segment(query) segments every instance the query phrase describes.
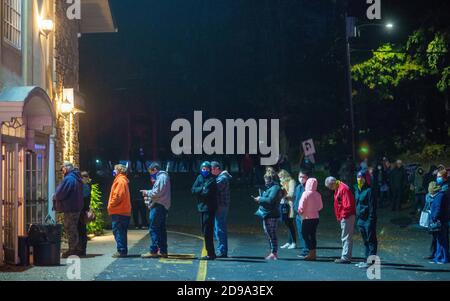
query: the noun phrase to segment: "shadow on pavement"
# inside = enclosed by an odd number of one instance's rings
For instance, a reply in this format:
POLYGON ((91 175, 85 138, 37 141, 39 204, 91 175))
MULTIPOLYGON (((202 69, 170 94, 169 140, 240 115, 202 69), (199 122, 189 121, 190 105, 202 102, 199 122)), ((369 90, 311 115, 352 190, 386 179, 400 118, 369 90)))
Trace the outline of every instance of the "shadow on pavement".
POLYGON ((450 270, 440 269, 429 269, 411 268, 394 267, 392 268, 387 268, 385 269, 398 270, 410 271, 421 272, 440 273, 450 273, 450 270))

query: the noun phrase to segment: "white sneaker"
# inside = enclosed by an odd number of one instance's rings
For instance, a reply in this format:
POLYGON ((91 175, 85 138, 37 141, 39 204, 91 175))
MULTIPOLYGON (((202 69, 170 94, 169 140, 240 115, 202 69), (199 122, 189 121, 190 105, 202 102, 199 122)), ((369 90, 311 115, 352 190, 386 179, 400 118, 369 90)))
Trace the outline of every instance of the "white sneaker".
POLYGON ((279 248, 284 249, 285 249, 289 247, 290 245, 291 244, 287 243, 279 248))
POLYGON ((296 248, 296 244, 294 243, 293 243, 289 245, 288 249, 295 249, 296 248))
POLYGON ((358 268, 364 263, 362 262, 355 264, 355 267, 359 267, 358 268))
POLYGON ((366 268, 366 269, 370 267, 370 265, 364 262, 362 262, 358 267, 362 269, 365 268, 366 268))

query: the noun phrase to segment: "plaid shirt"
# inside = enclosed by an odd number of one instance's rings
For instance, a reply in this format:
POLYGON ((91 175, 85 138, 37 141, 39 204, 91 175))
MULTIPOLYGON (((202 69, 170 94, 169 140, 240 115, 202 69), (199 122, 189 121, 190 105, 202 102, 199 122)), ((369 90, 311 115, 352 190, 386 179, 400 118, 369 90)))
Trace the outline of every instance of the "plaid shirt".
POLYGON ((231 198, 230 193, 230 181, 232 177, 227 171, 223 171, 220 175, 218 175, 216 179, 217 187, 217 202, 219 207, 229 207, 231 198))

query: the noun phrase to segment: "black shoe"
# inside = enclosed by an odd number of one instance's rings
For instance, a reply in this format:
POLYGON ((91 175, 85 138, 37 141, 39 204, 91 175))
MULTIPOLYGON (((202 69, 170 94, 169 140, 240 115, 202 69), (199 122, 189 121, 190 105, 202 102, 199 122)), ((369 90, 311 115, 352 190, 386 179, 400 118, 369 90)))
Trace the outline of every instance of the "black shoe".
POLYGON ((216 259, 215 255, 214 257, 210 256, 204 256, 203 258, 202 256, 200 260, 209 261, 215 260, 216 259))
POLYGON ((227 254, 219 254, 215 257, 218 258, 228 258, 227 254))
POLYGON ((63 252, 61 256, 61 258, 65 259, 71 256, 80 256, 79 252, 75 251, 69 251, 71 250, 64 252, 63 252))

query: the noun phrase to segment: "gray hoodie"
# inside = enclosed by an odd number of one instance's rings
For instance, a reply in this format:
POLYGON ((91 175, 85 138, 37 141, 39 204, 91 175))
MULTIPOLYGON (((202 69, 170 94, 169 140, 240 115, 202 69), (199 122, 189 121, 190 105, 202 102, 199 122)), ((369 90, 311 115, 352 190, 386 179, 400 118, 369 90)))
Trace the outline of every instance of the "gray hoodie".
POLYGON ((147 197, 149 197, 153 203, 157 203, 163 205, 169 211, 171 204, 171 189, 170 178, 167 172, 163 171, 159 171, 155 182, 152 190, 147 191, 147 197))

